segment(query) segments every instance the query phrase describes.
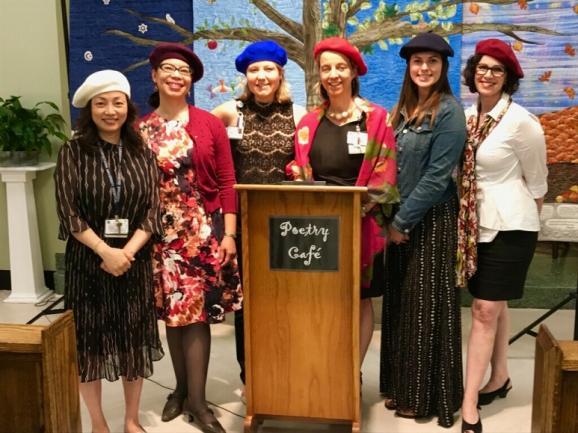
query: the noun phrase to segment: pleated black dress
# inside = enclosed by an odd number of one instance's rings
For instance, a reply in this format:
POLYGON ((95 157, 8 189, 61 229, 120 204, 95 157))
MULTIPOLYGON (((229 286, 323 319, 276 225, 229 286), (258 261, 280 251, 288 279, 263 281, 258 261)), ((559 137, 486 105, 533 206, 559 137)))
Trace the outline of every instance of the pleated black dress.
POLYGON ((445 202, 433 206, 409 234, 410 238, 407 243, 388 246, 386 265, 386 282, 383 300, 380 378, 380 391, 397 410, 413 412, 417 417, 437 416, 439 426, 449 427, 453 426, 455 413, 460 409, 463 396, 461 339, 460 290, 455 283, 455 262, 457 243, 457 196, 445 202))
MULTIPOLYGON (((59 238, 66 241, 65 306, 74 312, 76 329, 78 364, 81 383, 104 378, 112 382, 122 376, 130 380, 153 375, 153 363, 164 355, 159 337, 153 297, 151 256, 152 241, 148 242, 137 254, 131 268, 120 277, 115 277, 100 268, 102 260, 92 250, 76 240, 71 234, 91 228, 110 246, 122 248, 137 228, 153 233, 153 237, 162 233, 159 207, 158 174, 154 156, 147 148, 138 153, 124 148, 120 165, 123 181, 121 195, 119 217, 129 219, 129 236, 125 239, 104 238, 104 219, 114 218, 111 188, 98 148, 90 151, 74 140, 61 147, 54 176, 56 189, 57 209, 60 222, 59 238)), ((118 146, 101 141, 100 145, 113 173, 117 173, 119 162, 118 146)))

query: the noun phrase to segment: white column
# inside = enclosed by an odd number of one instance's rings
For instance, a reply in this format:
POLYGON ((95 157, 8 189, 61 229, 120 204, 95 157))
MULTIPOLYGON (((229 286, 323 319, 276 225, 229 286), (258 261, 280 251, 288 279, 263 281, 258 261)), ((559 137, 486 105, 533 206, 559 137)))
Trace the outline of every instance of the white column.
POLYGON ((36 166, 26 167, 0 167, 1 180, 6 184, 8 224, 11 294, 4 302, 21 303, 36 303, 52 293, 45 285, 37 219, 33 182, 37 172, 54 167, 56 163, 46 162, 36 166))

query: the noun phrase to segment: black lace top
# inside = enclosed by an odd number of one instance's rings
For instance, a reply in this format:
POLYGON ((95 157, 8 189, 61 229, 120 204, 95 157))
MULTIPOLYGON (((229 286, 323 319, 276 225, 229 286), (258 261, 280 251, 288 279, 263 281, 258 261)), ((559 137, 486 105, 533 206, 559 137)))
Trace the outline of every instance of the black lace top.
POLYGON ((293 140, 295 128, 292 103, 272 103, 266 106, 261 106, 252 100, 244 102, 239 110, 243 115, 245 124, 243 138, 239 140, 232 140, 232 149, 237 182, 260 184, 281 182, 286 179, 285 172, 285 166, 294 158, 294 144, 293 140))

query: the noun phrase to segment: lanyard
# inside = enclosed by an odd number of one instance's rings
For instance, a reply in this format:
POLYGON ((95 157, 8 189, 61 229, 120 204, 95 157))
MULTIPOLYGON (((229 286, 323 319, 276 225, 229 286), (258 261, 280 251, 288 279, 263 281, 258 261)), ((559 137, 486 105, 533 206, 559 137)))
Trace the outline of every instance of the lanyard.
POLYGON ((99 145, 99 152, 100 150, 102 164, 103 164, 111 185, 111 189, 113 197, 113 205, 115 216, 115 218, 118 218, 122 181, 121 165, 123 150, 123 145, 121 140, 118 146, 118 162, 117 169, 115 174, 115 178, 113 178, 111 170, 105 155, 101 147, 99 145))

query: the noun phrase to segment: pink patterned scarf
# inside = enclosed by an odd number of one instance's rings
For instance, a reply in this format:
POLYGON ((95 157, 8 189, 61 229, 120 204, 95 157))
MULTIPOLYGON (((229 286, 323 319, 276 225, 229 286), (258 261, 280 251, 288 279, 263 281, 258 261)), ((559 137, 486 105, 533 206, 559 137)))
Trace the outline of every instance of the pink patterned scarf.
MULTIPOLYGON (((373 272, 373 260, 376 255, 385 249, 384 223, 383 215, 391 215, 392 204, 399 202, 399 195, 396 185, 395 139, 393 130, 387 123, 388 115, 385 109, 362 99, 358 105, 366 114, 368 141, 366 150, 355 186, 364 186, 368 188, 369 202, 364 204, 364 208, 369 208, 371 204, 375 204, 362 219, 362 252, 361 256, 362 274, 362 287, 369 287, 373 272)), ((327 108, 327 104, 318 107, 303 117, 298 126, 295 136, 295 160, 288 164, 286 171, 289 177, 298 180, 313 180, 313 175, 309 159, 309 155, 316 131, 327 108)))

